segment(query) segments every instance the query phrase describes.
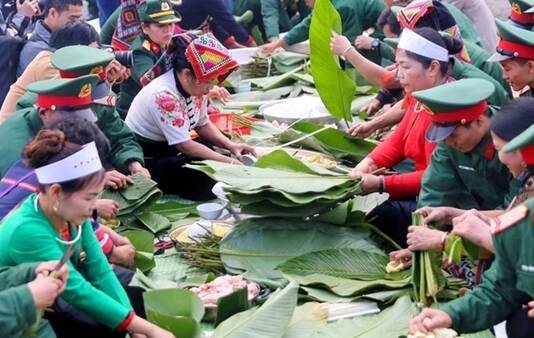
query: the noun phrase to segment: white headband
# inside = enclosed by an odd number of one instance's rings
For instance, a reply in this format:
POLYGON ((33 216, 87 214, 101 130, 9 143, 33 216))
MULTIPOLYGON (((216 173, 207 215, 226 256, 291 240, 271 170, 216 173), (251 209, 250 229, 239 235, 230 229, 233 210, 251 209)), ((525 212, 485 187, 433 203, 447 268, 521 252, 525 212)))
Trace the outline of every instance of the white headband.
POLYGON ((47 165, 40 168, 35 169, 36 176, 40 184, 49 184, 65 182, 86 176, 94 173, 102 169, 102 166, 96 146, 95 142, 88 143, 79 151, 59 161, 47 165))
POLYGON ((428 58, 447 62, 449 59, 449 54, 448 50, 432 42, 417 34, 411 30, 405 28, 402 33, 397 47, 411 52, 428 58))

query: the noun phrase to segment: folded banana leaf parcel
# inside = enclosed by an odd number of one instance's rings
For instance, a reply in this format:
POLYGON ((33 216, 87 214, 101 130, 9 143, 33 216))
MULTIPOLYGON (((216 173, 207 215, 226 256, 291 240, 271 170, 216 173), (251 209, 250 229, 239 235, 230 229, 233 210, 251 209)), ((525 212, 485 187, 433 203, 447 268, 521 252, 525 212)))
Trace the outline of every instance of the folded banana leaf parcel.
POLYGON ((215 180, 223 183, 225 191, 230 201, 241 205, 242 212, 255 215, 304 217, 318 214, 332 209, 337 203, 348 199, 359 191, 360 181, 318 166, 308 165, 294 158, 284 150, 276 150, 258 159, 254 166, 235 165, 212 161, 203 161, 189 167, 203 172, 215 180))

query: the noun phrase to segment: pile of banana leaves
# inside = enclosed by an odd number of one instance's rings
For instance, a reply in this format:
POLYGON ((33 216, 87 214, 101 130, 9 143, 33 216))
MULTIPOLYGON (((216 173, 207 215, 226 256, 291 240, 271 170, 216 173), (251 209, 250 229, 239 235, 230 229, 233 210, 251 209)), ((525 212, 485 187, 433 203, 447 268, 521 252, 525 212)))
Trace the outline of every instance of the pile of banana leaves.
POLYGON ((283 150, 276 150, 258 159, 254 166, 233 165, 212 161, 204 161, 199 164, 189 166, 194 169, 200 170, 215 180, 223 183, 229 200, 240 205, 243 213, 256 215, 273 216, 304 217, 311 216, 329 210, 339 202, 349 198, 358 192, 360 181, 352 179, 345 175, 339 174, 318 166, 307 165, 296 159, 283 150))

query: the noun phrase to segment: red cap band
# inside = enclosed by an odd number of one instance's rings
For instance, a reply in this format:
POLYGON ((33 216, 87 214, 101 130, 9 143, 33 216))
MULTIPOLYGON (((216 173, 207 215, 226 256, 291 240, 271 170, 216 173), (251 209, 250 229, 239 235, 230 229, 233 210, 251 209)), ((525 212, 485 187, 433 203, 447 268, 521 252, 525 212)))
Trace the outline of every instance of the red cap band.
MULTIPOLYGON (((76 78, 89 74, 82 74, 71 72, 64 71, 60 70, 59 73, 61 78, 68 79, 76 78)), ((98 71, 94 72, 89 73, 91 74, 98 75, 101 83, 103 81, 107 78, 106 77, 107 73, 105 68, 101 67, 97 67, 95 69, 98 71)))
POLYGON ((528 59, 534 59, 534 47, 507 40, 501 39, 497 47, 497 52, 506 52, 516 57, 528 59))
POLYGON ((56 107, 66 107, 75 106, 73 107, 82 106, 89 106, 92 102, 92 96, 88 95, 83 97, 73 96, 62 96, 52 95, 38 94, 36 103, 38 107, 48 109, 52 109, 53 105, 55 110, 56 107))
POLYGON ((431 120, 434 122, 445 123, 450 122, 471 121, 477 118, 488 109, 488 105, 486 101, 482 101, 476 105, 467 108, 455 110, 454 111, 437 113, 432 112, 429 108, 425 107, 427 111, 431 116, 431 120))
POLYGON ((534 144, 530 145, 520 149, 520 152, 524 161, 526 165, 534 165, 534 144))
POLYGON ((534 24, 534 15, 531 13, 518 13, 512 10, 510 16, 510 18, 514 21, 524 24, 534 24))

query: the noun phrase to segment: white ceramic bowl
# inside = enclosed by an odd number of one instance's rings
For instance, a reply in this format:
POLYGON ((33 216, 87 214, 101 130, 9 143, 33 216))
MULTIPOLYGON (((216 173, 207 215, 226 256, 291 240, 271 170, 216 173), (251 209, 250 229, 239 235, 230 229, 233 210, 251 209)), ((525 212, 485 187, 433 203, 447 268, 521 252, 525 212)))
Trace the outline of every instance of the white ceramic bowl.
POLYGON ((221 215, 223 210, 224 210, 224 206, 222 204, 216 203, 203 203, 205 204, 198 205, 196 209, 200 216, 201 217, 206 220, 214 220, 218 219, 221 215))

